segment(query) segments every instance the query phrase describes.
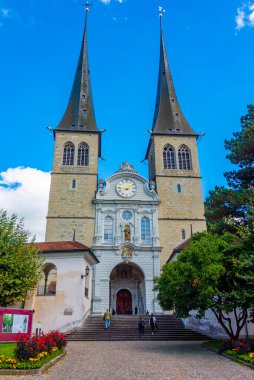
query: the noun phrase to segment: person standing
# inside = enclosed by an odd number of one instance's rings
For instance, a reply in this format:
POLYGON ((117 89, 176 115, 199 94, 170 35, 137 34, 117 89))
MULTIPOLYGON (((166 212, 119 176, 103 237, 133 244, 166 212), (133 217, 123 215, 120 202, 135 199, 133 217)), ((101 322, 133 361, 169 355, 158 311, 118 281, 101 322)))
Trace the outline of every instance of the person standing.
POLYGON ((104 318, 105 328, 108 329, 109 329, 110 325, 111 317, 111 313, 108 308, 104 314, 104 316, 103 320, 104 318))
POLYGON ((139 320, 138 320, 139 336, 140 337, 145 334, 144 333, 145 322, 141 316, 139 320))
POLYGON ((152 334, 153 336, 154 334, 154 332, 156 323, 156 319, 154 315, 152 314, 154 313, 152 313, 149 318, 149 324, 151 328, 152 334))

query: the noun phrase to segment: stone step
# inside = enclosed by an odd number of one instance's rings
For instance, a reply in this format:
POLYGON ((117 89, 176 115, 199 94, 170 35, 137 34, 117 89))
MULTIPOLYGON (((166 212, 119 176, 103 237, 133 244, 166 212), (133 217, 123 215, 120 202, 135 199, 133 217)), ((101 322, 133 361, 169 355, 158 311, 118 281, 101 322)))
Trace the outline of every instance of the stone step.
POLYGON ((83 327, 67 335, 67 339, 70 341, 126 341, 134 340, 192 340, 208 340, 209 338, 204 335, 186 328, 185 327, 181 319, 178 319, 171 315, 156 315, 156 319, 159 327, 152 336, 151 331, 148 321, 149 316, 145 315, 143 317, 146 322, 145 331, 143 336, 139 338, 138 322, 139 316, 114 316, 112 317, 110 329, 105 330, 104 324, 102 316, 90 316, 83 327))

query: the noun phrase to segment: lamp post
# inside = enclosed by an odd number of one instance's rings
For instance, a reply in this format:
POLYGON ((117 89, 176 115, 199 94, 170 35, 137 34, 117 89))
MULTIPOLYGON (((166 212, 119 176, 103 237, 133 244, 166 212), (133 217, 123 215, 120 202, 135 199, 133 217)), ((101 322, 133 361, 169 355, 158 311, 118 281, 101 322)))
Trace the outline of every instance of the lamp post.
POLYGON ((85 275, 81 274, 81 279, 82 279, 88 276, 90 272, 90 268, 87 266, 85 270, 85 274, 83 274, 85 275))

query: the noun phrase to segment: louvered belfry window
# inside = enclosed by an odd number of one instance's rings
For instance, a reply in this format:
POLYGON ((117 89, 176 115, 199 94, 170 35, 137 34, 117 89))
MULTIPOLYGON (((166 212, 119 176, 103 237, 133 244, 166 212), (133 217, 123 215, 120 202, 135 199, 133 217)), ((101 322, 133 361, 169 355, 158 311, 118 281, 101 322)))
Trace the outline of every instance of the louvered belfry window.
POLYGON ((175 155, 175 151, 173 147, 169 145, 168 145, 164 148, 163 153, 163 161, 164 169, 176 169, 176 162, 175 155))
POLYGON ((78 152, 78 158, 77 165, 80 166, 88 166, 89 164, 89 147, 86 143, 82 143, 79 145, 78 152))
POLYGON ((70 142, 69 142, 64 145, 63 160, 63 165, 65 165, 69 166, 74 164, 74 153, 75 149, 73 144, 70 142))
POLYGON ((192 168, 191 162, 190 153, 189 149, 184 145, 180 147, 178 151, 178 155, 179 169, 184 170, 191 170, 192 168))

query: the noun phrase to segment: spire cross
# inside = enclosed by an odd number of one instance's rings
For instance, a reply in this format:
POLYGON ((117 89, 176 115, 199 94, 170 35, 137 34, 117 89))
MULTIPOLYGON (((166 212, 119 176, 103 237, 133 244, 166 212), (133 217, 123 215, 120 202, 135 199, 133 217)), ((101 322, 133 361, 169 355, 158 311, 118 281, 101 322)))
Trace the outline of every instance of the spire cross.
POLYGON ((85 12, 89 12, 89 10, 92 5, 91 3, 87 2, 84 4, 81 5, 85 7, 85 12))
POLYGON ((159 12, 159 16, 160 18, 164 16, 162 15, 167 11, 161 6, 158 7, 159 12))

